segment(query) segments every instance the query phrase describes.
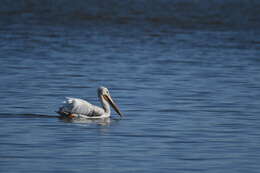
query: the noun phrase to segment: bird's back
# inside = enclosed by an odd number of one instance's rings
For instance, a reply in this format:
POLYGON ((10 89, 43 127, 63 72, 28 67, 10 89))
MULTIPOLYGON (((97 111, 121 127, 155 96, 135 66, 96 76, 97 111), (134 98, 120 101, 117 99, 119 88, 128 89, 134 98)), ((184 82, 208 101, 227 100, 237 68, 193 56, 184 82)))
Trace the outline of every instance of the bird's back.
POLYGON ((91 104, 88 102, 84 100, 76 98, 73 98, 67 97, 66 100, 62 106, 59 109, 58 113, 62 115, 70 114, 74 114, 87 116, 92 117, 97 116, 101 116, 104 114, 104 110, 101 108, 91 104))

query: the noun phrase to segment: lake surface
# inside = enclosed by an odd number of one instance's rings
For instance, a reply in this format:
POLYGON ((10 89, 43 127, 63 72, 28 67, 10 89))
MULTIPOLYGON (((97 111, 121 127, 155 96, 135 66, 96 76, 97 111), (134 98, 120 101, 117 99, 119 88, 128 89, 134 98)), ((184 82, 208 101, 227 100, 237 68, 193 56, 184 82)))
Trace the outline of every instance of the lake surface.
POLYGON ((8 22, 0 27, 0 97, 0 172, 63 172, 97 172, 101 173, 110 172, 118 173, 143 172, 155 173, 159 172, 170 173, 174 172, 183 173, 213 173, 226 172, 257 173, 260 168, 260 36, 259 29, 249 28, 234 28, 227 26, 204 25, 196 28, 179 26, 172 24, 149 21, 108 20, 101 18, 69 23, 38 22, 34 19, 28 22, 16 21, 8 22), (85 99, 94 104, 99 105, 96 89, 100 86, 108 87, 112 96, 125 116, 120 120, 114 111, 111 120, 106 122, 67 122, 59 119, 55 112, 66 96, 85 99))

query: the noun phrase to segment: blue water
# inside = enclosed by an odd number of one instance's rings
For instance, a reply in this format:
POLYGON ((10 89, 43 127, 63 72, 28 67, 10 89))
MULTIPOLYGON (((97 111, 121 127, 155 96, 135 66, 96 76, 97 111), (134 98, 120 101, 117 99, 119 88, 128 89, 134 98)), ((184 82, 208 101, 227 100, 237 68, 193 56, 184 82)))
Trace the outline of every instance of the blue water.
POLYGON ((156 16, 156 11, 150 9, 156 8, 159 1, 155 1, 146 9, 143 4, 132 4, 138 12, 131 16, 131 6, 125 6, 130 9, 124 13, 107 12, 103 6, 93 1, 91 6, 97 6, 89 16, 80 13, 76 15, 66 12, 73 8, 84 12, 85 1, 73 6, 64 6, 58 15, 51 13, 59 3, 68 1, 57 1, 51 5, 50 12, 42 13, 51 4, 40 4, 48 1, 40 1, 34 5, 26 1, 16 4, 6 1, 7 5, 1 9, 0 45, 0 160, 0 172, 45 172, 72 172, 81 173, 86 172, 113 173, 143 172, 214 173, 225 172, 258 173, 260 165, 260 32, 257 14, 253 15, 257 8, 257 1, 252 1, 252 6, 248 3, 236 4, 230 10, 216 11, 216 19, 222 22, 210 21, 210 11, 205 8, 217 6, 221 9, 226 9, 224 1, 216 1, 212 4, 201 4, 196 1, 187 1, 183 4, 179 1, 173 1, 177 7, 195 7, 186 16, 184 12, 173 13, 173 18, 180 16, 176 22, 164 16, 171 13, 171 8, 167 8, 163 13, 158 13, 158 17, 149 18, 150 13, 156 16), (65 97, 70 96, 85 99, 94 104, 99 105, 96 90, 101 85, 108 87, 112 96, 125 116, 120 120, 114 111, 110 121, 98 122, 69 122, 59 119, 55 112, 65 97), (246 10, 240 22, 238 10, 244 6, 246 10), (230 18, 224 20, 225 14, 232 14, 230 18), (205 13, 202 21, 196 20, 205 13), (204 13, 199 13, 202 7, 204 13), (197 14, 194 19, 191 14, 197 14))

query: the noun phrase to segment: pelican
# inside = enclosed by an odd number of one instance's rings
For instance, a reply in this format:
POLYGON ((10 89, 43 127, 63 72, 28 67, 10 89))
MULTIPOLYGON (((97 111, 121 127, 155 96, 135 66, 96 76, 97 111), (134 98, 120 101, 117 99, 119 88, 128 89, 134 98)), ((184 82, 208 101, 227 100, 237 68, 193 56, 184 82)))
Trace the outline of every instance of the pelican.
POLYGON ((111 114, 110 108, 110 104, 112 106, 117 113, 121 116, 123 116, 123 115, 111 97, 108 89, 104 87, 99 87, 97 91, 98 95, 99 98, 102 105, 102 108, 94 105, 84 100, 76 98, 72 98, 68 97, 66 99, 63 103, 64 103, 59 109, 57 112, 59 114, 63 117, 69 118, 72 119, 79 118, 92 119, 96 119, 109 118, 111 114))

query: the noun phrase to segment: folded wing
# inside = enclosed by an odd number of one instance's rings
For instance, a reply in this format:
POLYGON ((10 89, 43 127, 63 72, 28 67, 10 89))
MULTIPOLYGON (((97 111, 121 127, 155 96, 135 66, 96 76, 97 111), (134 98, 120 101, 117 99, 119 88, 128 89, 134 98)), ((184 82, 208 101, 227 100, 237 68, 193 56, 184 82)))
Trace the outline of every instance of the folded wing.
POLYGON ((94 105, 93 105, 86 101, 81 99, 75 98, 71 98, 67 97, 66 100, 62 106, 59 109, 58 113, 62 115, 74 114, 78 114, 92 117, 95 116, 100 116, 104 114, 104 110, 94 105))

